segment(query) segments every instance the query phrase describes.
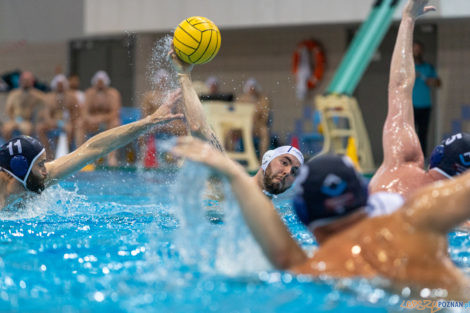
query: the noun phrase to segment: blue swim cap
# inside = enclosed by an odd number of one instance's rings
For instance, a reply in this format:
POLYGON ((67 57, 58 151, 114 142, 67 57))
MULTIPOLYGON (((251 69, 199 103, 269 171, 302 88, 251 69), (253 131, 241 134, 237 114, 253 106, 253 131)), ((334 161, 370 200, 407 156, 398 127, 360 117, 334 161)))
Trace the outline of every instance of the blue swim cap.
POLYGON ((345 156, 329 155, 325 155, 313 159, 306 163, 302 168, 297 183, 298 189, 294 201, 294 208, 301 222, 310 228, 326 224, 333 219, 345 216, 353 212, 362 207, 366 206, 368 197, 367 184, 364 179, 355 169, 350 159, 345 156))
POLYGON ((470 134, 466 133, 458 133, 443 140, 439 145, 435 147, 430 157, 430 169, 434 169, 449 178, 456 176, 461 174, 470 168, 470 134))
POLYGON ((44 146, 37 140, 28 136, 20 136, 12 139, 0 147, 0 168, 11 175, 16 179, 23 184, 27 190, 26 182, 36 159, 45 152, 44 146))

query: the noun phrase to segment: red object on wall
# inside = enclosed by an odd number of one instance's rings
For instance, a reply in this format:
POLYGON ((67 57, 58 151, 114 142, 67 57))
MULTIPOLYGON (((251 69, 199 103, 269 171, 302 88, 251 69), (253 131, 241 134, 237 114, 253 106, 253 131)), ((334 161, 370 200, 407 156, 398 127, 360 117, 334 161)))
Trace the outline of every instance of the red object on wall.
POLYGON ((152 136, 148 136, 146 147, 147 147, 145 156, 144 161, 144 167, 147 168, 156 168, 158 167, 158 163, 156 155, 157 155, 155 140, 156 139, 152 136))

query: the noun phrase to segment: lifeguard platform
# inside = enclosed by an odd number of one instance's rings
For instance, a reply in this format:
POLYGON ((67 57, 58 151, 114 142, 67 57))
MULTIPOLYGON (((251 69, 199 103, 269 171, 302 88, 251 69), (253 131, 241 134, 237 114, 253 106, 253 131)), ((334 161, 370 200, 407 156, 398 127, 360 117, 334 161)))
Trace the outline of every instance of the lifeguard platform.
POLYGON ((225 148, 227 142, 232 139, 230 137, 234 130, 241 133, 241 137, 243 144, 243 151, 226 151, 227 155, 231 158, 238 161, 245 166, 247 171, 253 172, 259 170, 259 163, 256 155, 252 136, 253 124, 253 118, 255 111, 255 106, 251 103, 216 101, 203 101, 202 103, 208 122, 212 127, 216 135, 221 141, 225 148))
POLYGON ((376 169, 371 150, 369 138, 363 119, 361 111, 355 98, 345 95, 334 95, 316 97, 316 106, 322 116, 321 123, 324 139, 323 148, 319 154, 332 153, 347 155, 348 148, 348 144, 355 143, 355 148, 359 165, 364 173, 371 173, 376 169))

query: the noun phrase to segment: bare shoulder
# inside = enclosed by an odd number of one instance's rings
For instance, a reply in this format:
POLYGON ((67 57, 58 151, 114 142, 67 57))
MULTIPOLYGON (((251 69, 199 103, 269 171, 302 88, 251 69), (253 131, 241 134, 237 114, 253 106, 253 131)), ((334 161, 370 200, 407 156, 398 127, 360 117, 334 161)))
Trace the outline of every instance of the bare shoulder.
POLYGON ((108 93, 114 97, 120 97, 120 93, 116 88, 112 87, 108 87, 108 93))
POLYGON ((431 182, 423 167, 423 165, 418 162, 384 162, 380 167, 372 178, 369 184, 369 191, 372 193, 383 191, 388 192, 398 193, 405 197, 410 193, 419 188, 431 182))
POLYGON ((21 95, 21 90, 19 89, 15 89, 11 91, 10 91, 7 97, 7 99, 11 101, 12 100, 13 100, 18 97, 19 97, 20 93, 21 95))

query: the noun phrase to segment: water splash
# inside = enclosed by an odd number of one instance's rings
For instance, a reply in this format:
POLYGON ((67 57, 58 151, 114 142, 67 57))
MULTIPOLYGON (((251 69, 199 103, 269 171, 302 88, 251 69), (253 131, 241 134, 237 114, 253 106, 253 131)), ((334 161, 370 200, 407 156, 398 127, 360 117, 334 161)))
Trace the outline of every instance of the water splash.
POLYGON ((171 48, 172 42, 172 38, 169 34, 157 41, 152 49, 151 57, 149 63, 147 67, 146 75, 147 81, 151 87, 150 89, 153 90, 156 88, 155 84, 154 79, 156 75, 159 70, 164 70, 169 74, 167 79, 161 82, 163 85, 158 86, 160 90, 164 90, 168 93, 174 89, 179 88, 179 84, 177 78, 177 74, 169 60, 169 53, 171 48))

